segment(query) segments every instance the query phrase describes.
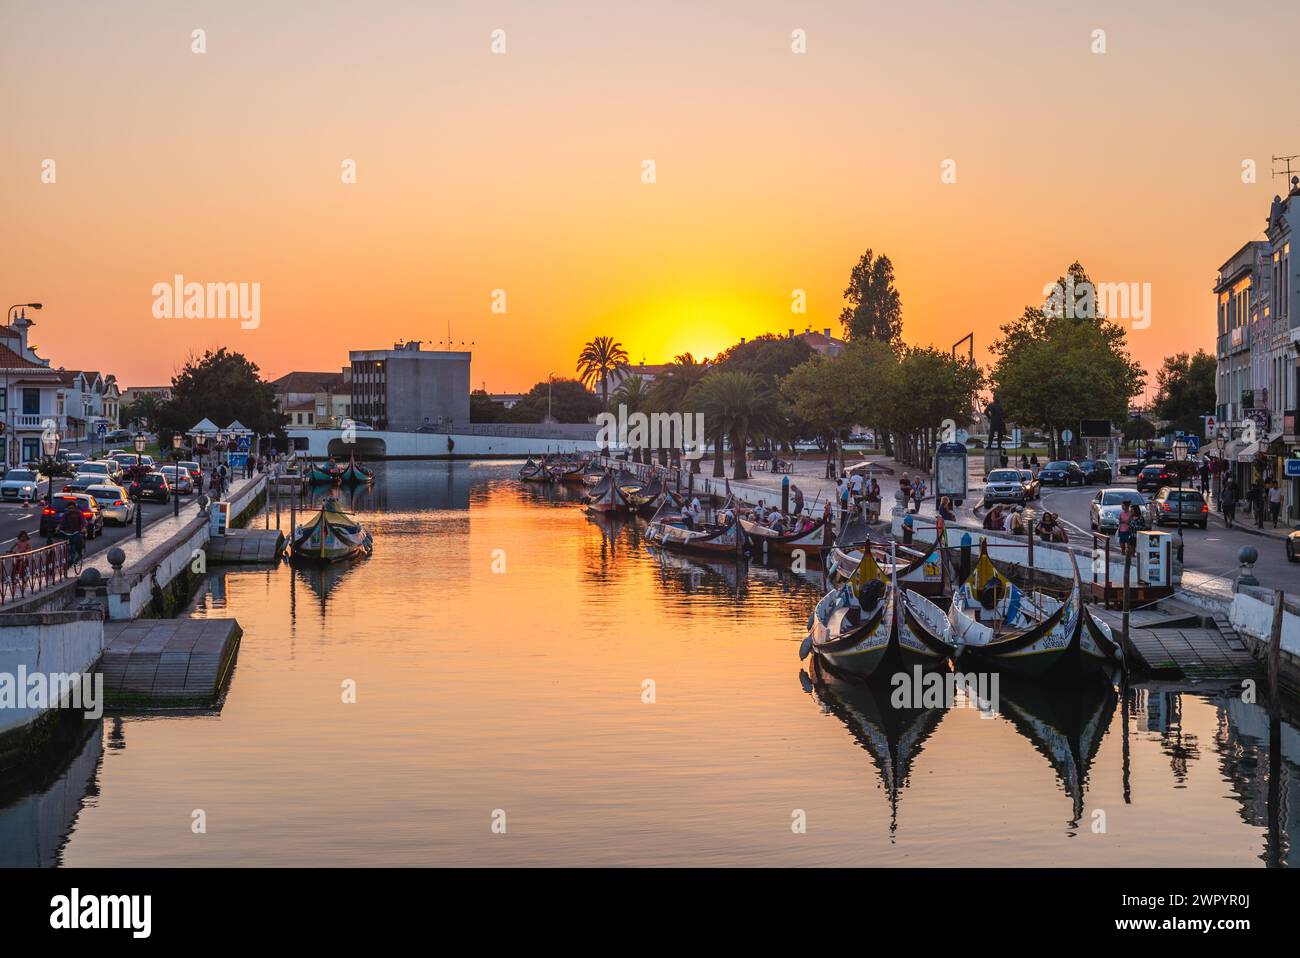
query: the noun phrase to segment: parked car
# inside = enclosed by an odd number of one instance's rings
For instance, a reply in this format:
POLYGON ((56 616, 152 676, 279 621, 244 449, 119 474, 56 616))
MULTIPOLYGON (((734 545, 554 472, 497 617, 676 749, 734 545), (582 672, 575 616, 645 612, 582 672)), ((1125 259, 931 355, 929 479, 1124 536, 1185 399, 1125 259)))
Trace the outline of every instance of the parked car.
POLYGON ((26 468, 12 468, 6 472, 4 478, 0 482, 0 499, 12 501, 31 501, 37 496, 42 477, 35 470, 26 468))
POLYGON ((103 438, 104 442, 108 443, 129 442, 132 438, 132 433, 127 430, 119 429, 108 432, 103 438))
POLYGON ((86 530, 83 537, 88 540, 103 534, 104 522, 103 515, 94 497, 87 494, 56 493, 51 502, 42 509, 39 530, 40 536, 51 537, 58 526, 66 509, 73 508, 80 509, 86 522, 86 530))
POLYGON ((1294 562, 1300 561, 1300 527, 1290 533, 1285 541, 1286 554, 1289 561, 1294 562))
POLYGON ((1122 476, 1136 476, 1140 473, 1143 466, 1147 464, 1145 461, 1137 459, 1123 461, 1119 467, 1119 474, 1122 476))
POLYGON ((1111 467, 1108 461, 1087 459, 1078 463, 1080 469, 1083 473, 1087 484, 1098 482, 1105 484, 1113 482, 1113 476, 1111 467))
POLYGON ((1062 485, 1067 486, 1077 485, 1081 486, 1085 484, 1084 474, 1076 462, 1065 460, 1050 462, 1039 471, 1038 478, 1042 485, 1062 485))
POLYGON ((1025 489, 1020 476, 1019 470, 1010 468, 991 470, 986 477, 984 500, 987 504, 999 502, 1023 503, 1025 499, 1025 489))
POLYGON ((1113 532, 1117 529, 1120 512, 1125 501, 1131 503, 1140 509, 1140 514, 1135 524, 1135 528, 1145 528, 1147 518, 1148 504, 1144 495, 1135 489, 1120 487, 1103 489, 1094 496, 1090 508, 1090 525, 1094 531, 1113 532))
POLYGON ((113 484, 90 485, 86 493, 94 498, 100 509, 105 521, 127 526, 134 521, 136 506, 131 500, 126 490, 120 486, 113 484))
POLYGON ((120 464, 114 460, 95 460, 81 463, 77 468, 77 476, 95 476, 102 482, 116 479, 121 473, 120 464))
POLYGON ((164 503, 170 501, 171 489, 166 477, 162 473, 151 472, 146 474, 140 479, 132 481, 128 488, 130 498, 138 502, 147 500, 164 503))
POLYGON ((1020 469, 1019 473, 1022 484, 1025 490, 1025 500, 1033 500, 1041 498, 1041 483, 1034 475, 1032 469, 1020 469))
POLYGON ((1156 525, 1164 525, 1169 523, 1195 525, 1202 529, 1207 528, 1209 508, 1199 491, 1191 489, 1181 489, 1165 486, 1157 494, 1151 505, 1156 525))
POLYGON ((157 471, 166 476, 169 485, 176 494, 187 495, 194 492, 195 486, 189 470, 181 465, 164 465, 157 471))
POLYGON ((1168 469, 1167 465, 1156 463, 1144 467, 1138 475, 1136 487, 1139 492, 1157 492, 1171 483, 1176 481, 1174 474, 1168 469))

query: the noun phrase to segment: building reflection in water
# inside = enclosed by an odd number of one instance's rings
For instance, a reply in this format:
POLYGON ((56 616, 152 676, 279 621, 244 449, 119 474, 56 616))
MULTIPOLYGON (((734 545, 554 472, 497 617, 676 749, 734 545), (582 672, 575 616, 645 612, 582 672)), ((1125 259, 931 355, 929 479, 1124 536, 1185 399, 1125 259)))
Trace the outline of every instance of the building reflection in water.
POLYGON ((56 736, 38 758, 0 776, 0 868, 29 867, 52 867, 61 864, 63 852, 85 802, 98 794, 98 776, 104 748, 104 719, 80 723, 74 728, 56 736))

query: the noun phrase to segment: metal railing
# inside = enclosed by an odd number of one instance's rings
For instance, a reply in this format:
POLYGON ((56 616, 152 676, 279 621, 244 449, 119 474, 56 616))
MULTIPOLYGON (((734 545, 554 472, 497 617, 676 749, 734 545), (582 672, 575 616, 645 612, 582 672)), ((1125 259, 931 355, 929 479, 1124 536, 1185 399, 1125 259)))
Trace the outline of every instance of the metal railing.
POLYGON ((23 553, 11 553, 0 556, 0 603, 8 602, 38 592, 59 582, 68 575, 68 542, 61 540, 44 547, 23 553))

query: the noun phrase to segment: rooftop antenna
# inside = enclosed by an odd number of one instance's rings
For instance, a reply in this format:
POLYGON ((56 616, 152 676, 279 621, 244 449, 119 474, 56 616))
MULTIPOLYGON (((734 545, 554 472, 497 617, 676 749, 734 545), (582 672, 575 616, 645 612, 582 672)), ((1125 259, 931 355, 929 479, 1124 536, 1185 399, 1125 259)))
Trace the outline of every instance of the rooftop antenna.
POLYGON ((1283 156, 1272 156, 1271 174, 1274 177, 1282 176, 1293 187, 1297 185, 1298 180, 1293 174, 1292 165, 1292 161, 1300 159, 1300 154, 1294 154, 1283 156), (1281 170, 1276 168, 1279 163, 1285 164, 1285 169, 1281 170))

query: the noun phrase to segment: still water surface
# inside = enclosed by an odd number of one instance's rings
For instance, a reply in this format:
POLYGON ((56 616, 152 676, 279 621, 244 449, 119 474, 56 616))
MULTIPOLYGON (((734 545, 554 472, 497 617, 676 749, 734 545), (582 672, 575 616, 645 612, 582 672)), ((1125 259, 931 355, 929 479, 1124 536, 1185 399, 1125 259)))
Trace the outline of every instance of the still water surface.
POLYGON ((245 632, 228 694, 219 712, 109 716, 50 766, 0 784, 0 864, 104 866, 157 865, 1226 865, 1297 864, 1291 840, 1300 828, 1300 732, 1282 722, 1276 791, 1270 796, 1269 715, 1229 694, 1195 686, 1136 689, 1125 710, 1105 683, 1064 694, 1002 684, 1002 714, 987 719, 973 709, 896 711, 864 689, 801 675, 797 649, 820 579, 651 554, 640 541, 638 522, 588 519, 572 491, 520 487, 511 464, 390 463, 379 466, 376 487, 343 498, 375 535, 374 557, 343 569, 243 569, 214 573, 194 615, 238 618, 245 632), (356 704, 341 700, 348 680, 356 682, 356 704), (191 830, 196 809, 206 817, 206 833, 191 830))

